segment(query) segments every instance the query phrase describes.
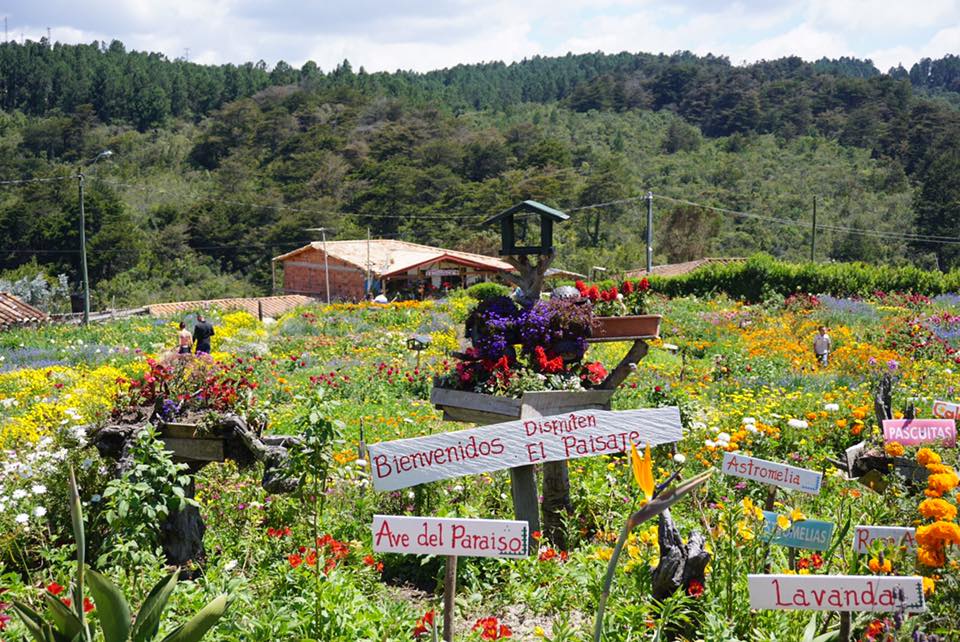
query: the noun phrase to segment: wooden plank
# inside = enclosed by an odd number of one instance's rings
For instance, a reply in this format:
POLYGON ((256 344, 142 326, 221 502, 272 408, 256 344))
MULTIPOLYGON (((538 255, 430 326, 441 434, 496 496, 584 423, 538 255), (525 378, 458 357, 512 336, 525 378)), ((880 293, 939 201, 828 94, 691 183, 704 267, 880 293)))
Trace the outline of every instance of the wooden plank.
POLYGON ((372 530, 374 551, 405 554, 446 555, 481 557, 520 558, 528 555, 528 543, 529 527, 526 522, 505 520, 379 515, 374 515, 372 530))
POLYGON ((960 406, 956 403, 939 400, 935 400, 932 409, 932 414, 935 418, 942 419, 960 419, 960 406))
POLYGON ((515 417, 520 417, 520 400, 512 398, 455 390, 434 386, 431 391, 431 403, 440 406, 453 406, 490 413, 515 417))
POLYGON ((486 425, 505 422, 516 419, 515 416, 504 415, 485 412, 452 406, 437 406, 437 408, 443 411, 443 421, 456 421, 466 423, 473 423, 479 425, 486 425))
POLYGON ((865 554, 869 552, 870 545, 876 540, 882 540, 886 546, 897 547, 902 546, 909 550, 914 550, 916 546, 916 529, 910 527, 874 526, 858 525, 854 528, 853 543, 853 550, 859 554, 865 554))
POLYGON ((750 607, 754 609, 821 611, 920 612, 926 610, 921 576, 782 575, 748 575, 750 607))
POLYGON ((441 433, 423 437, 384 442, 369 445, 372 480, 377 491, 394 490, 432 481, 539 463, 621 452, 629 448, 631 442, 654 445, 679 441, 681 437, 680 411, 675 407, 620 411, 580 410, 557 416, 523 419, 460 431, 441 433))
POLYGON ((941 443, 946 446, 955 446, 958 438, 954 419, 910 419, 890 420, 883 420, 883 435, 886 443, 897 442, 906 446, 941 443))
POLYGON ((160 425, 160 435, 163 437, 171 437, 183 439, 194 439, 197 428, 197 424, 187 423, 165 423, 160 425))
POLYGON ((823 475, 818 472, 752 457, 738 453, 724 452, 722 471, 726 474, 792 490, 798 490, 811 494, 819 494, 823 475))
POLYGON ((173 452, 174 456, 185 460, 198 461, 215 461, 220 462, 224 461, 224 443, 222 439, 185 439, 169 437, 160 437, 167 449, 173 452))

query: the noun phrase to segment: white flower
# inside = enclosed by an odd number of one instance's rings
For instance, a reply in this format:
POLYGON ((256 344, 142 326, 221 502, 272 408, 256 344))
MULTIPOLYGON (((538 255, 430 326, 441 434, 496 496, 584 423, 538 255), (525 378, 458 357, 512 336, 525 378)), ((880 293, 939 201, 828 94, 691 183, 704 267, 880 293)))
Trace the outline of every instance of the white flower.
POLYGON ((47 489, 45 485, 41 484, 34 484, 31 488, 31 492, 35 495, 41 495, 46 493, 47 489))
POLYGON ((46 515, 47 511, 45 507, 41 506, 37 506, 34 510, 33 512, 36 517, 42 517, 46 515))
POLYGON ((27 496, 27 492, 22 489, 16 489, 12 494, 13 500, 19 500, 24 498, 27 496))
POLYGON ((228 572, 232 571, 238 564, 237 560, 233 559, 228 562, 224 565, 224 570, 228 572))
POLYGON ((714 440, 707 439, 704 443, 709 448, 713 448, 717 446, 716 442, 712 441, 714 440))
POLYGON ((678 464, 683 465, 686 461, 686 456, 681 453, 676 453, 673 457, 673 461, 678 464))
POLYGON ((457 493, 461 493, 464 489, 465 488, 461 485, 456 485, 451 488, 451 492, 457 493))
POLYGON ((415 492, 411 490, 407 492, 407 498, 410 499, 414 499, 415 497, 415 492))
POLYGON ((839 404, 833 403, 828 403, 824 405, 824 410, 830 412, 835 412, 839 410, 839 404))
POLYGON ((663 349, 670 351, 677 351, 680 349, 677 345, 669 343, 663 343, 662 345, 663 349))
POLYGON ((729 442, 731 437, 730 436, 727 432, 721 432, 717 437, 717 441, 724 442, 729 442))
POLYGON ((6 506, 5 502, 1 501, 0 502, 0 514, 4 513, 6 510, 6 506))
POLYGON ((744 417, 742 420, 742 424, 745 425, 752 425, 756 423, 756 419, 753 417, 744 417))
POLYGON ((361 468, 365 468, 367 465, 366 459, 358 458, 355 463, 357 467, 361 468))
POLYGON ((15 518, 15 522, 19 524, 25 524, 29 521, 29 516, 25 513, 19 513, 15 518))
POLYGON ((793 428, 804 429, 808 427, 808 423, 803 420, 792 418, 788 420, 788 425, 793 428))

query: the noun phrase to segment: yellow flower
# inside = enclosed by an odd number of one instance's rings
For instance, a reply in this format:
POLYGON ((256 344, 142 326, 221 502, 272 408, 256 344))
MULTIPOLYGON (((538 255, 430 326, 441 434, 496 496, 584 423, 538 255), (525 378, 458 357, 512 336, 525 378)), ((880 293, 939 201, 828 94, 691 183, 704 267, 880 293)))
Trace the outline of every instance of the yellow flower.
POLYGON ((641 460, 635 444, 631 443, 631 462, 634 476, 638 485, 643 492, 647 501, 651 500, 655 489, 652 468, 652 460, 649 443, 647 444, 644 458, 641 460))
POLYGON ((739 521, 738 524, 737 533, 740 538, 745 541, 750 541, 754 539, 754 534, 752 529, 745 521, 739 521))
POLYGON ((601 547, 596 550, 594 555, 596 559, 603 561, 608 561, 612 558, 613 549, 609 547, 601 547))
POLYGON ((784 515, 778 515, 776 519, 777 526, 782 530, 786 530, 790 528, 791 524, 791 519, 784 515))
POLYGON ((933 594, 936 584, 934 579, 930 577, 923 577, 922 580, 923 587, 923 591, 925 596, 929 596, 933 594))
POLYGON ((905 447, 898 442, 890 442, 885 445, 884 449, 887 454, 892 457, 898 457, 902 456, 905 452, 905 447))
POLYGON ((741 503, 744 515, 748 517, 752 517, 758 519, 763 519, 763 514, 762 509, 754 504, 750 498, 744 498, 741 503))
POLYGON ((804 521, 806 518, 803 512, 798 509, 792 509, 790 515, 790 521, 795 522, 804 521))
POLYGON ((545 631, 541 626, 538 625, 534 627, 534 631, 533 632, 536 637, 544 638, 546 634, 545 631))
POLYGON ((875 574, 890 574, 892 571, 892 565, 889 559, 881 560, 877 558, 872 558, 868 564, 870 571, 875 574))

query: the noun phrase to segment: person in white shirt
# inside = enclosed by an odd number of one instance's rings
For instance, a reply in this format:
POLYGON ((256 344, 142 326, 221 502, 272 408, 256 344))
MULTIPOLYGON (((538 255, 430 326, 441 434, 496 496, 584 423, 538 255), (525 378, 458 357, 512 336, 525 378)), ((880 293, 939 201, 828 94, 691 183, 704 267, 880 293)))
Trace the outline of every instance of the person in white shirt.
POLYGON ((821 325, 818 329, 818 334, 815 336, 813 344, 815 354, 820 364, 824 367, 828 365, 828 356, 832 346, 832 342, 827 332, 827 328, 821 325))

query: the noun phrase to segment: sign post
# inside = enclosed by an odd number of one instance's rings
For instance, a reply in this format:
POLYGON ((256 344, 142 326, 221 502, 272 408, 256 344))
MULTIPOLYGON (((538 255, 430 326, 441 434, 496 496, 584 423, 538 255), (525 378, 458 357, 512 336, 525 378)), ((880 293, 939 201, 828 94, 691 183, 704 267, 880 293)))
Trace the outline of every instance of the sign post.
POLYGON ((911 613, 921 612, 926 609, 921 577, 916 576, 784 575, 747 575, 751 609, 859 612, 892 612, 901 611, 911 613))
POLYGON ((514 558, 526 557, 529 553, 529 526, 526 522, 501 520, 375 515, 372 527, 373 551, 406 554, 444 555, 446 559, 444 585, 443 639, 447 642, 452 642, 454 629, 454 605, 456 590, 457 561, 459 556, 514 558))
POLYGON ((897 442, 906 446, 941 443, 946 446, 955 446, 957 439, 955 419, 895 419, 883 421, 883 434, 885 442, 897 442))

